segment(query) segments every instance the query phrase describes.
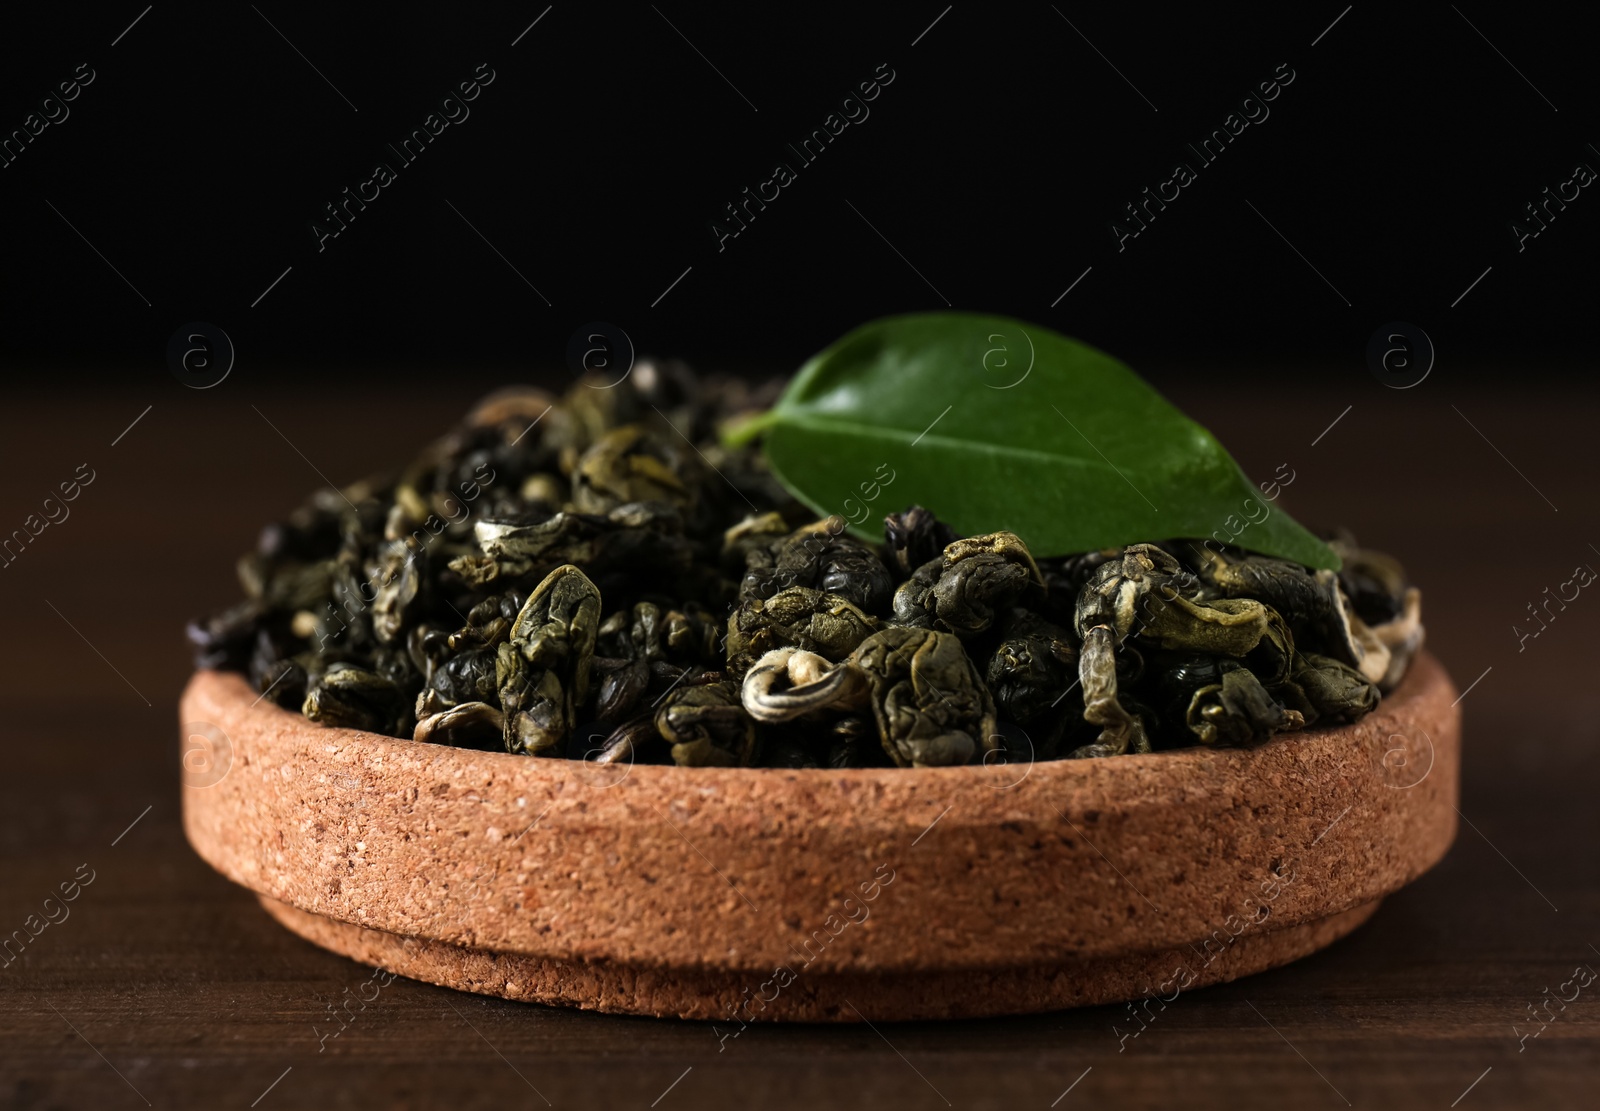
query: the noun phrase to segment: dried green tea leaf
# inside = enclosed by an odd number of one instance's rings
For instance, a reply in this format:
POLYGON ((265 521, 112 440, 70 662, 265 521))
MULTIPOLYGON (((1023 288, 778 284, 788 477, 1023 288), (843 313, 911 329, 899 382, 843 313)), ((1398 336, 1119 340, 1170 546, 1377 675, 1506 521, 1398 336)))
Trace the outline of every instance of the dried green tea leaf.
MULTIPOLYGON (((1359 720, 1400 680, 1423 640, 1419 595, 1396 562, 1339 536, 1342 572, 1169 536, 1038 559, 1012 530, 965 537, 926 508, 899 501, 903 473, 887 461, 867 469, 840 509, 857 525, 884 514, 883 544, 847 535, 845 516, 815 518, 781 488, 753 448, 730 448, 712 439, 729 418, 777 400, 778 388, 697 380, 682 364, 642 362, 621 382, 579 380, 558 400, 523 387, 488 400, 396 473, 316 492, 282 522, 268 526, 239 568, 248 601, 190 629, 198 666, 241 671, 258 693, 315 721, 441 744, 597 761, 798 768, 924 766, 1139 753, 1194 744, 1253 744, 1302 724, 1359 720)), ((922 454, 971 408, 952 405, 902 447, 922 454)), ((1065 473, 1051 465, 1013 475, 1017 485, 1050 490, 1065 473)), ((1029 368, 1012 381, 987 385, 1019 393, 1029 368)), ((847 374, 832 397, 848 410, 847 374)))
POLYGON ((681 766, 750 766, 756 755, 756 726, 741 704, 739 684, 731 680, 678 687, 669 694, 655 714, 655 725, 661 736, 671 744, 673 760, 681 766))
POLYGON ((894 595, 895 620, 904 625, 953 632, 966 638, 986 631, 998 615, 1033 588, 1042 594, 1044 581, 1025 544, 1012 532, 999 533, 953 541, 937 559, 923 565, 894 595))
POLYGON ((395 735, 403 729, 409 730, 410 710, 404 694, 395 684, 376 672, 343 663, 335 663, 309 683, 302 711, 307 718, 322 724, 395 735))
POLYGON ((501 747, 504 736, 504 721, 502 713, 498 708, 483 702, 470 702, 440 710, 424 717, 420 715, 412 738, 420 742, 432 743, 479 749, 491 749, 501 747))
POLYGON ((835 665, 820 655, 792 647, 783 647, 767 653, 745 674, 740 698, 748 713, 758 721, 769 723, 787 722, 804 717, 816 718, 829 713, 846 713, 865 708, 869 685, 865 673, 848 663, 835 665))
POLYGON ((515 621, 508 641, 499 646, 497 657, 497 683, 500 703, 503 708, 507 751, 544 755, 558 750, 576 725, 576 709, 587 697, 592 658, 598 630, 601 601, 598 589, 576 566, 567 565, 552 571, 533 591, 515 621))
MULTIPOLYGON (((987 684, 993 694, 999 714, 1026 727, 1044 721, 1059 709, 1077 676, 1078 653, 1067 631, 1026 609, 1014 608, 999 624, 1001 639, 988 660, 985 672, 987 684)), ((1081 696, 1074 705, 1068 703, 1070 708, 1081 709, 1081 696)))
POLYGON ((1095 743, 1080 747, 1070 754, 1073 759, 1150 752, 1152 748, 1145 723, 1138 712, 1124 706, 1119 691, 1112 629, 1106 624, 1092 626, 1085 638, 1079 660, 1084 703, 1084 721, 1102 728, 1095 743))
POLYGON ((1202 687, 1194 693, 1184 719, 1188 728, 1204 745, 1256 745, 1268 739, 1276 732, 1301 728, 1306 720, 1298 711, 1287 709, 1271 696, 1252 672, 1238 664, 1221 668, 1220 682, 1202 687))
POLYGON ((967 763, 976 752, 997 747, 996 714, 992 697, 956 635, 933 630, 891 626, 865 639, 851 656, 851 664, 865 673, 871 685, 873 707, 884 749, 898 766, 939 766, 967 763))
POLYGON ((1379 699, 1379 688, 1359 671, 1340 660, 1314 653, 1296 654, 1294 667, 1287 679, 1273 690, 1285 704, 1299 711, 1308 724, 1356 721, 1375 708, 1379 699))
POLYGON ((804 587, 791 587, 765 599, 744 600, 729 618, 726 645, 730 667, 740 674, 773 649, 791 645, 819 654, 830 660, 842 660, 879 626, 879 622, 842 596, 804 587))

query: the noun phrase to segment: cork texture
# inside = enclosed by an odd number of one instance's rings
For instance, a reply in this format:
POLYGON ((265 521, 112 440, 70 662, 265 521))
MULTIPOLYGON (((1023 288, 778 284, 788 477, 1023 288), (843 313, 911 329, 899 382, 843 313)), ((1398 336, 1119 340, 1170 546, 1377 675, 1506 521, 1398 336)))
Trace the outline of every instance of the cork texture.
POLYGON ((1291 962, 1329 945, 1364 923, 1379 908, 1377 901, 1324 918, 1278 930, 1245 932, 1233 940, 1170 950, 985 970, 902 972, 812 972, 797 959, 785 965, 793 980, 774 970, 748 974, 548 959, 468 948, 387 933, 329 919, 259 896, 265 909, 283 925, 315 944, 374 967, 449 988, 517 1000, 616 1013, 704 1020, 830 1022, 895 1021, 989 1017, 1147 999, 1149 1012, 1183 993, 1291 962))
POLYGON ((788 770, 605 766, 443 747, 316 725, 257 697, 240 675, 198 672, 180 703, 185 744, 208 737, 214 764, 183 787, 185 829, 197 853, 225 876, 285 906, 275 914, 298 932, 342 953, 408 938, 419 978, 460 986, 515 983, 535 997, 643 1013, 692 1014, 698 989, 805 961, 801 982, 891 982, 913 972, 951 997, 916 1013, 961 1013, 955 984, 991 983, 1047 1007, 1119 996, 1113 989, 1025 986, 1127 958, 1199 946, 1223 931, 1240 973, 1298 957, 1359 924, 1375 903, 1440 860, 1456 833, 1460 722, 1454 686, 1436 660, 1423 654, 1399 689, 1357 724, 1281 736, 1254 750, 1190 750, 1109 759, 935 769, 788 770), (656 1005, 622 1006, 625 985, 649 974, 656 1005))

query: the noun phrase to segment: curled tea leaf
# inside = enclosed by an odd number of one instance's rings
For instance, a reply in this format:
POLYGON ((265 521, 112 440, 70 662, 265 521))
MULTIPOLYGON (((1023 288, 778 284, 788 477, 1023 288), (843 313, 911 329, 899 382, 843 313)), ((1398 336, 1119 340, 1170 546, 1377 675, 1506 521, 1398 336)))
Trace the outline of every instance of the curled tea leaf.
POLYGON ((655 713, 655 725, 661 736, 671 744, 673 760, 681 766, 748 766, 754 762, 756 751, 756 725, 741 704, 739 684, 731 680, 679 687, 670 693, 655 713))
POLYGON ((603 433, 579 460, 573 475, 573 501, 581 513, 606 513, 626 503, 657 501, 668 503, 679 509, 688 508, 693 499, 692 488, 700 470, 675 444, 639 425, 625 425, 603 433))
POLYGON ((1300 712, 1308 724, 1356 721, 1375 708, 1380 696, 1378 687, 1359 671, 1340 660, 1314 653, 1296 654, 1294 669, 1289 676, 1275 691, 1286 704, 1300 712))
POLYGON ((996 715, 993 699, 956 635, 935 630, 890 626, 865 639, 851 656, 851 663, 865 673, 871 686, 873 707, 883 748, 898 766, 940 766, 967 763, 978 749, 991 746, 996 735, 996 715))
POLYGON ((387 645, 396 641, 423 602, 428 580, 427 552, 419 548, 414 550, 402 541, 391 541, 382 546, 377 559, 368 564, 369 580, 377 585, 373 605, 373 629, 379 641, 387 645))
POLYGON ((835 515, 765 544, 746 548, 746 569, 741 585, 740 600, 766 599, 787 588, 810 587, 843 597, 866 613, 885 613, 894 590, 893 580, 879 555, 869 545, 844 533, 845 521, 835 515))
POLYGON ((1254 745, 1269 739, 1275 732, 1302 728, 1306 721, 1299 711, 1287 709, 1271 696, 1252 672, 1232 662, 1221 667, 1220 682, 1206 685, 1195 691, 1184 717, 1185 725, 1204 745, 1254 745))
POLYGON ((1005 610, 1031 590, 1043 595, 1044 581, 1025 544, 1014 533, 1002 532, 955 541, 947 546, 937 560, 926 563, 894 594, 895 619, 902 624, 951 632, 966 638, 984 632, 1005 610))
POLYGON ((404 730, 409 731, 410 709, 404 694, 396 685, 376 672, 344 663, 335 663, 309 683, 302 711, 307 718, 322 724, 394 735, 404 730))
POLYGON ((746 673, 741 690, 742 703, 751 716, 760 722, 777 723, 832 712, 845 712, 865 708, 868 683, 865 674, 848 663, 836 665, 819 655, 792 647, 783 647, 767 653, 746 673))
POLYGON ((1382 692, 1387 693, 1399 685, 1416 653, 1420 651, 1425 639, 1425 631, 1420 619, 1421 601, 1420 589, 1407 586, 1402 596, 1399 614, 1391 620, 1373 627, 1372 631, 1377 640, 1389 651, 1389 661, 1384 673, 1375 681, 1382 692))
POLYGON ((597 588, 577 567, 569 565, 553 570, 531 594, 516 619, 507 642, 499 646, 497 657, 497 681, 500 703, 505 713, 505 737, 508 751, 542 755, 556 751, 574 728, 576 707, 586 700, 602 601, 597 588))
POLYGON ((1328 644, 1332 652, 1349 663, 1358 664, 1366 653, 1353 634, 1348 600, 1342 592, 1339 576, 1329 570, 1314 570, 1283 560, 1259 556, 1236 556, 1206 550, 1198 553, 1201 580, 1230 598, 1249 598, 1261 601, 1280 614, 1294 635, 1307 641, 1328 644))
POLYGON ((415 741, 478 749, 491 749, 501 747, 504 737, 504 720, 502 712, 496 707, 484 702, 470 702, 439 710, 426 716, 419 715, 413 737, 415 741))
POLYGON ((1097 741, 1074 750, 1070 755, 1074 758, 1099 757, 1152 751, 1152 747, 1144 721, 1138 713, 1124 706, 1119 694, 1113 633, 1109 625, 1099 624, 1092 627, 1085 637, 1079 661, 1084 704, 1084 721, 1101 727, 1097 741))
POLYGON ((1142 543, 1128 546, 1117 555, 1097 565, 1078 594, 1074 615, 1075 629, 1080 639, 1086 639, 1089 629, 1098 626, 1108 627, 1117 641, 1124 640, 1149 620, 1152 600, 1190 596, 1198 593, 1199 581, 1169 553, 1155 545, 1142 543))
POLYGON ((846 658, 880 623, 844 597, 805 587, 792 587, 765 599, 750 599, 742 603, 729 618, 726 645, 730 668, 741 674, 770 650, 791 645, 836 661, 846 658))
POLYGON ((1269 540, 1260 554, 1183 537, 1201 507, 1240 476, 1216 446, 1114 366, 1042 333, 1044 365, 1007 388, 1004 441, 982 431, 985 398, 938 400, 930 389, 958 369, 971 325, 1000 318, 956 318, 920 328, 870 327, 806 372, 767 426, 772 458, 713 441, 716 430, 779 392, 728 381, 704 385, 679 364, 642 362, 620 379, 580 380, 559 400, 522 388, 487 401, 397 472, 313 494, 240 562, 247 602, 191 630, 200 666, 241 670, 257 692, 318 721, 446 744, 614 762, 763 765, 791 768, 916 766, 1108 755, 1195 744, 1249 744, 1299 723, 1356 720, 1398 682, 1423 641, 1419 596, 1395 562, 1338 537, 1344 567, 1299 543, 1280 513, 1252 518, 1246 541, 1269 540), (803 424, 819 466, 851 481, 831 504, 845 514, 815 519, 775 481, 803 424), (1162 506, 1124 546, 1100 536, 1079 552, 1050 538, 1137 519, 1162 506), (948 521, 899 499, 938 472, 926 499, 959 506, 948 521), (884 513, 882 544, 846 531, 884 513), (1194 503, 1166 504, 1174 488, 1194 503), (870 382, 850 367, 873 364, 870 382))
POLYGON ((885 518, 885 539, 891 560, 901 577, 907 577, 928 562, 940 557, 948 546, 960 538, 953 529, 922 506, 914 505, 904 512, 891 514, 885 518))

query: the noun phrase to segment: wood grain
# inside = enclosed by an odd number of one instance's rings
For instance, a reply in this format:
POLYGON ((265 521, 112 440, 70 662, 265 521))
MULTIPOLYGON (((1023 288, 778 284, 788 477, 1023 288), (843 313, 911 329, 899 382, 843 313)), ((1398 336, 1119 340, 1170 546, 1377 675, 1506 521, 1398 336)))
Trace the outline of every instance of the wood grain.
POLYGON ((1404 395, 1377 387, 1362 371, 1344 375, 1350 394, 1277 392, 1248 407, 1222 404, 1200 384, 1168 396, 1219 435, 1252 474, 1295 468, 1284 502, 1305 523, 1338 522, 1403 559, 1423 586, 1430 643, 1464 691, 1465 728, 1461 834, 1448 857, 1342 943, 1282 970, 1183 995, 1137 1024, 1118 1006, 973 1022, 750 1028, 736 1038, 713 1024, 605 1016, 473 997, 397 978, 329 1040, 329 1009, 361 991, 370 970, 298 940, 190 852, 179 825, 175 700, 188 674, 182 620, 234 598, 230 564, 266 519, 284 512, 321 480, 250 407, 257 404, 319 469, 340 481, 404 456, 471 400, 413 392, 401 402, 334 394, 311 406, 242 377, 233 394, 18 398, 10 405, 6 454, 16 523, 82 460, 97 471, 65 522, 50 527, 0 574, 6 595, 3 769, 0 778, 0 937, 20 928, 85 864, 95 877, 0 973, 0 1105, 15 1107, 286 1106, 480 1107, 873 1105, 881 1108, 1184 1107, 1565 1107, 1589 1103, 1600 1060, 1600 980, 1537 1029, 1527 1012, 1600 955, 1599 852, 1594 804, 1600 760, 1600 690, 1593 681, 1600 603, 1584 593, 1520 648, 1511 626, 1579 563, 1594 562, 1592 466, 1574 464, 1600 413, 1593 397, 1476 395, 1440 381, 1404 395), (156 407, 114 448, 110 441, 152 400, 156 407), (1355 408, 1314 448, 1310 442, 1352 401, 1355 408), (1472 418, 1505 459, 1463 422, 1453 405, 1472 418))

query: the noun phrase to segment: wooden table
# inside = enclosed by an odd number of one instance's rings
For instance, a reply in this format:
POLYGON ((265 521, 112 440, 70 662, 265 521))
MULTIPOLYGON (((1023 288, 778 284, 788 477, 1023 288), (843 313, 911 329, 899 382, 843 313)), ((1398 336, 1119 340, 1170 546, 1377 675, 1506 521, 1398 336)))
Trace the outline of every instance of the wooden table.
POLYGON ((205 395, 169 385, 85 397, 54 393, 14 399, 7 413, 8 530, 85 461, 95 474, 64 520, 47 528, 0 571, 6 606, 3 772, 0 777, 0 930, 22 929, 64 881, 93 877, 0 975, 0 1103, 15 1107, 480 1107, 870 1105, 882 1108, 1287 1107, 1572 1107, 1592 1100, 1600 1046, 1600 983, 1584 988, 1542 1028, 1528 1013, 1587 964, 1600 969, 1599 838, 1594 806, 1600 702, 1592 648, 1600 605, 1586 590, 1537 637, 1518 643, 1526 609, 1588 562, 1600 566, 1590 465, 1582 461, 1600 411, 1593 393, 1456 389, 1441 371, 1415 391, 1387 391, 1358 368, 1342 367, 1314 392, 1280 384, 1305 378, 1265 372, 1225 395, 1178 378, 1168 395, 1219 434, 1253 475, 1288 464, 1297 476, 1282 501, 1304 522, 1341 522, 1402 558, 1424 586, 1429 642, 1467 693, 1462 829, 1451 855, 1348 939, 1291 967, 1183 996, 1119 1050, 1122 1007, 947 1024, 752 1028, 722 1050, 712 1025, 542 1009, 396 980, 324 1049, 312 1027, 370 971, 297 940, 191 853, 180 828, 175 701, 188 669, 183 620, 236 597, 230 566, 261 526, 327 477, 345 482, 379 461, 398 462, 472 399, 416 387, 401 403, 375 400, 374 390, 274 392, 266 375, 243 374, 205 395))

